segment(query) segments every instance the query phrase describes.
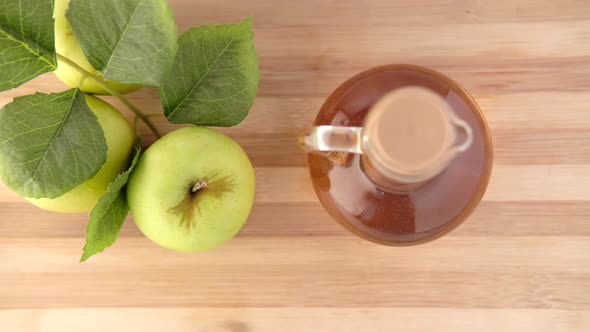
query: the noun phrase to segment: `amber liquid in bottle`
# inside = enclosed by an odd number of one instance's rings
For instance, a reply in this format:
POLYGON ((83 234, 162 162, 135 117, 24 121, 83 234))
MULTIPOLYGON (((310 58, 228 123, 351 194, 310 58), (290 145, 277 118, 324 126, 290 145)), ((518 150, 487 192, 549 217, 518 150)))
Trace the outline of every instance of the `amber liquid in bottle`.
POLYGON ((429 89, 444 98, 457 116, 467 122, 473 130, 473 142, 469 149, 456 157, 444 171, 423 185, 417 186, 408 185, 404 190, 391 190, 376 182, 366 174, 361 155, 342 152, 331 152, 322 154, 310 153, 308 159, 313 185, 320 200, 332 217, 348 229, 368 240, 389 245, 407 245, 421 243, 441 236, 461 223, 472 211, 481 199, 489 181, 492 163, 492 144, 487 124, 474 100, 457 84, 443 75, 421 67, 405 65, 390 65, 376 68, 357 75, 340 86, 325 102, 315 120, 314 125, 353 126, 363 126, 364 120, 372 106, 389 92, 402 87, 415 86, 429 89))

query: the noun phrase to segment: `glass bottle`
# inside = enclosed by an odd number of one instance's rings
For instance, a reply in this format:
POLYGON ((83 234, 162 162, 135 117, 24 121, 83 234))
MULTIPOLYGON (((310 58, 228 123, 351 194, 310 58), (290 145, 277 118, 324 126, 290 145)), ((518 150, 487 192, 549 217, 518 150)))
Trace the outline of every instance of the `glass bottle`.
POLYGON ((301 136, 301 142, 309 152, 308 159, 311 178, 318 197, 330 215, 346 228, 367 240, 388 245, 412 245, 432 240, 450 231, 466 219, 483 197, 490 177, 493 156, 491 136, 483 114, 473 98, 453 80, 433 70, 413 65, 389 65, 368 70, 348 80, 335 90, 320 109, 313 126, 301 136))

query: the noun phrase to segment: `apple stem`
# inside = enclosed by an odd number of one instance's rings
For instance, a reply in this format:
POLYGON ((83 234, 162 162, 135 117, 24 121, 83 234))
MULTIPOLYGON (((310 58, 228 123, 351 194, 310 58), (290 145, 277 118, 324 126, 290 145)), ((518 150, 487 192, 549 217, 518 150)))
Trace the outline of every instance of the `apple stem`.
POLYGON ((124 96, 115 90, 109 87, 105 80, 93 74, 86 70, 75 62, 68 58, 58 53, 56 58, 65 63, 79 72, 85 78, 89 78, 96 82, 102 88, 110 94, 121 101, 121 102, 147 125, 157 138, 159 138, 162 136, 159 132, 156 127, 150 119, 137 107, 133 104, 124 96))
POLYGON ((196 193, 200 190, 206 188, 207 188, 208 184, 206 180, 200 180, 192 187, 191 191, 192 193, 196 193))

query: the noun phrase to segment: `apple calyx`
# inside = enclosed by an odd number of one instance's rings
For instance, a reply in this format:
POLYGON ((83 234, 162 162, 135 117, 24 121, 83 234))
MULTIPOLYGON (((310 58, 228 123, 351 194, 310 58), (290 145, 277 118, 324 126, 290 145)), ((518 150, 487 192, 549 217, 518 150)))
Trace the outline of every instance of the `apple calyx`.
POLYGON ((180 226, 185 228, 189 232, 198 221, 196 215, 200 215, 200 210, 199 203, 204 197, 205 192, 212 197, 220 200, 224 193, 231 192, 233 187, 235 184, 233 176, 227 176, 212 180, 218 176, 212 176, 208 180, 203 178, 191 184, 188 191, 180 203, 167 212, 181 216, 180 226))
POLYGON ((202 179, 198 181, 197 182, 191 189, 192 194, 193 193, 197 193, 198 191, 202 189, 206 189, 208 185, 208 183, 206 180, 202 179))

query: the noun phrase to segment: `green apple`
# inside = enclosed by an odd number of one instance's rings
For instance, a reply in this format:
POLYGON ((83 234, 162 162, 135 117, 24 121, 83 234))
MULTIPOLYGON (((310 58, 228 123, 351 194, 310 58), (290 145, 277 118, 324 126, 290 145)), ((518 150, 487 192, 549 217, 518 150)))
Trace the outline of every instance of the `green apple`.
POLYGON ((235 236, 246 221, 253 205, 255 190, 255 176, 253 168, 247 155, 237 143, 228 137, 209 128, 192 126, 180 129, 164 136, 149 148, 142 156, 128 183, 128 202, 136 224, 148 238, 166 248, 181 251, 200 251, 214 247, 235 236))
MULTIPOLYGON (((89 63, 65 16, 70 0, 56 0, 54 9, 55 29, 55 44, 56 52, 68 58, 93 74, 102 77, 100 73, 89 63)), ((67 64, 58 60, 58 68, 54 73, 65 83, 72 88, 78 87, 81 77, 81 73, 67 64)), ((109 94, 108 92, 91 79, 86 79, 80 88, 83 92, 95 94, 109 94)), ((141 88, 140 85, 125 84, 112 81, 106 82, 110 88, 122 93, 127 93, 141 88)))
POLYGON ((92 96, 86 95, 85 98, 88 105, 93 112, 97 117, 100 125, 104 133, 108 149, 106 161, 99 171, 94 177, 60 197, 53 199, 42 198, 42 199, 25 198, 31 203, 43 209, 55 212, 74 213, 90 212, 96 204, 100 196, 107 190, 108 186, 118 175, 126 170, 129 158, 135 139, 135 134, 126 118, 116 109, 105 101, 92 96))

